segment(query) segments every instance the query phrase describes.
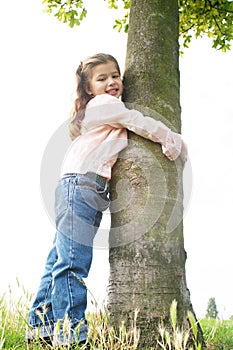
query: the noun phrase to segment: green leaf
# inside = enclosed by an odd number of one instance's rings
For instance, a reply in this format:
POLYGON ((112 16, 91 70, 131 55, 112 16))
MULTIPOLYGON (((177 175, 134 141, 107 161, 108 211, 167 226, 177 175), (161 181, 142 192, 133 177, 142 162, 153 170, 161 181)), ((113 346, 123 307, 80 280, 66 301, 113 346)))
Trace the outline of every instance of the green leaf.
MULTIPOLYGON (((108 7, 111 9, 118 9, 117 0, 107 0, 108 1, 108 7)), ((105 1, 107 1, 105 0, 103 0, 105 1)))
POLYGON ((178 301, 174 300, 173 301, 170 308, 170 313, 171 323, 174 331, 175 329, 176 331, 177 321, 177 302, 178 301))

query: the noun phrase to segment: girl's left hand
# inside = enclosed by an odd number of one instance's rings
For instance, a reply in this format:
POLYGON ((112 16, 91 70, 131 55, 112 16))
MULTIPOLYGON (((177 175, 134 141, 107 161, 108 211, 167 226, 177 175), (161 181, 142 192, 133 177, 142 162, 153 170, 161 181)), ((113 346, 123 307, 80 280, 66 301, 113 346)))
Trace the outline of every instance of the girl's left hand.
POLYGON ((184 167, 187 160, 188 150, 187 151, 187 146, 184 142, 183 140, 182 142, 182 146, 180 156, 183 166, 184 167))

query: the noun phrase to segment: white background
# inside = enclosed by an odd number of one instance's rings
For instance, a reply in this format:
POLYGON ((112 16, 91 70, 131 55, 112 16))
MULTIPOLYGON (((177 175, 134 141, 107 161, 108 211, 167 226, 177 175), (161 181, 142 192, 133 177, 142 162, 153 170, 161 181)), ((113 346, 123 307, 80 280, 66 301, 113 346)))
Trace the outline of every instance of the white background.
MULTIPOLYGON (((14 0, 1 3, 1 44, 0 85, 1 101, 0 105, 1 125, 0 131, 1 153, 1 197, 0 294, 7 290, 9 284, 18 293, 15 281, 17 277, 22 285, 31 292, 36 292, 46 256, 53 240, 54 228, 44 209, 40 192, 40 168, 44 150, 55 131, 69 116, 75 85, 74 75, 79 62, 87 56, 100 52, 110 53, 118 59, 123 73, 126 48, 127 35, 118 33, 112 29, 114 18, 120 17, 118 13, 107 9, 107 4, 101 0, 87 0, 88 16, 79 28, 70 29, 68 25, 59 23, 54 17, 43 13, 40 1, 22 0, 14 0)), ((205 315, 209 297, 215 297, 220 317, 227 318, 233 315, 232 248, 232 231, 233 187, 232 183, 233 119, 232 93, 233 89, 232 51, 227 53, 218 52, 211 48, 211 42, 207 39, 201 39, 193 42, 180 60, 181 80, 182 130, 183 136, 188 145, 193 173, 192 197, 184 221, 185 246, 187 253, 187 280, 194 308, 199 318, 205 315)), ((95 249, 94 260, 88 282, 89 289, 100 303, 105 296, 108 277, 108 250, 95 249)))

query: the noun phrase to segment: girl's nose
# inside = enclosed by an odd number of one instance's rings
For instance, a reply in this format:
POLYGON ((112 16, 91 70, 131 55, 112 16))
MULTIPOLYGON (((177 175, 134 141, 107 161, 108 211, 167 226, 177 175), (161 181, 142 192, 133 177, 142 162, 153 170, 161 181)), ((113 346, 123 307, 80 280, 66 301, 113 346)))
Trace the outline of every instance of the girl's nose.
POLYGON ((109 85, 113 85, 114 83, 114 79, 111 77, 109 77, 108 82, 109 85))

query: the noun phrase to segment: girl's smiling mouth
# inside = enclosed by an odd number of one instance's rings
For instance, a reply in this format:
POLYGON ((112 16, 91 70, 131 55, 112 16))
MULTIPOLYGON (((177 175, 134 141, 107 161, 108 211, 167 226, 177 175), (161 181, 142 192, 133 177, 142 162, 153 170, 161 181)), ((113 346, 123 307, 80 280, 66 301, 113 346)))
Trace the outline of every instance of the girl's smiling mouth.
POLYGON ((107 93, 114 96, 117 95, 119 89, 115 88, 113 88, 106 91, 106 93, 107 93))

